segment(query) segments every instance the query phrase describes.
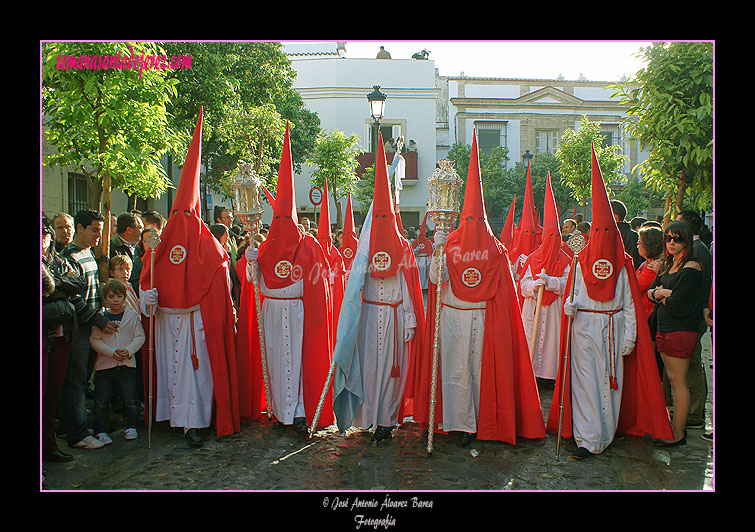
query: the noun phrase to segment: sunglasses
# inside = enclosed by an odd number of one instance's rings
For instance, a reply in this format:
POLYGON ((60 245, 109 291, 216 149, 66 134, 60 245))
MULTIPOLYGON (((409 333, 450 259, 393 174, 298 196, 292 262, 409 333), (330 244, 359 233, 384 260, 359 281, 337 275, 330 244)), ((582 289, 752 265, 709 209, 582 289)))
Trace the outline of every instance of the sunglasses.
POLYGON ((677 243, 682 244, 684 243, 684 241, 680 236, 670 235, 672 234, 667 234, 664 236, 665 242, 669 243, 673 241, 677 243))

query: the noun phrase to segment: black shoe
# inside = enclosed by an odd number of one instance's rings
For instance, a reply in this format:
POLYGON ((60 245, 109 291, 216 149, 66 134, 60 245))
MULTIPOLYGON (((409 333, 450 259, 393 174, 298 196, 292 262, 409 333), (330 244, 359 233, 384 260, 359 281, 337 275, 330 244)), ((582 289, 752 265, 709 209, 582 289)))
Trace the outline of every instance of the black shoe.
POLYGON ((674 447, 684 445, 686 444, 686 439, 687 435, 686 429, 682 438, 674 442, 667 442, 661 439, 657 439, 652 442, 657 447, 674 447))
POLYGON ((73 455, 65 453, 59 450, 53 452, 43 456, 43 461, 48 462, 65 462, 69 461, 73 459, 73 455))
POLYGON ((373 436, 372 441, 379 442, 388 439, 392 439, 392 427, 388 427, 378 426, 373 436))
POLYGON ((308 432, 308 428, 306 424, 306 419, 302 417, 294 418, 293 428, 296 433, 303 434, 308 432))
POLYGON ((185 437, 190 446, 197 448, 203 446, 203 441, 199 430, 195 428, 192 428, 187 430, 185 437))
POLYGON ((593 454, 585 448, 583 447, 578 447, 571 456, 573 458, 577 460, 581 460, 591 456, 593 454))
POLYGON ((467 447, 472 441, 476 435, 471 433, 465 432, 461 432, 458 440, 457 441, 457 445, 460 447, 467 447))

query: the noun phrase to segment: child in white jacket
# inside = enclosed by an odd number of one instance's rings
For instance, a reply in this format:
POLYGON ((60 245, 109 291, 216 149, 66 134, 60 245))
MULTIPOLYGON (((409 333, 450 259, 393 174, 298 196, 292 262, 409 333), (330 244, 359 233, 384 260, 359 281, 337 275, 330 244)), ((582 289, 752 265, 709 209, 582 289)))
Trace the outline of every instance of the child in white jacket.
POLYGON ((90 344, 97 354, 94 381, 95 388, 94 409, 94 433, 96 438, 106 444, 112 443, 112 439, 107 435, 113 386, 117 386, 123 400, 127 423, 125 439, 135 439, 138 435, 137 427, 141 422, 139 411, 139 402, 136 391, 136 362, 134 355, 141 347, 146 339, 139 315, 126 305, 127 286, 121 281, 111 278, 102 289, 105 310, 104 314, 111 321, 119 324, 115 333, 106 334, 93 326, 90 338, 90 344))

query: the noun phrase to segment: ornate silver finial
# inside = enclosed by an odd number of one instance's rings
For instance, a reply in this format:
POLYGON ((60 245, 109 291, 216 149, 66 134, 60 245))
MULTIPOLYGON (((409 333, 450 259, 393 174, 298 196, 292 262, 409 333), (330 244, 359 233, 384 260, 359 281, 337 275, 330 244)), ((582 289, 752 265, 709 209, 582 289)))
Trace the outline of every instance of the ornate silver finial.
POLYGON ((577 255, 586 247, 587 243, 586 239, 580 231, 576 230, 574 232, 567 242, 567 246, 577 255))
POLYGON ((232 199, 234 216, 242 221, 248 230, 256 225, 260 219, 264 210, 260 200, 260 191, 263 185, 262 180, 253 167, 251 163, 245 163, 240 160, 230 182, 230 186, 232 193, 232 199))
POLYGON ((161 241, 160 237, 158 233, 155 229, 151 229, 145 238, 145 242, 147 246, 149 246, 153 251, 159 245, 161 241))
POLYGON ((438 162, 438 167, 428 179, 428 183, 430 190, 430 197, 427 204, 427 209, 436 226, 443 227, 447 230, 452 226, 455 216, 459 215, 461 199, 460 194, 463 181, 454 168, 454 161, 445 159, 438 162))

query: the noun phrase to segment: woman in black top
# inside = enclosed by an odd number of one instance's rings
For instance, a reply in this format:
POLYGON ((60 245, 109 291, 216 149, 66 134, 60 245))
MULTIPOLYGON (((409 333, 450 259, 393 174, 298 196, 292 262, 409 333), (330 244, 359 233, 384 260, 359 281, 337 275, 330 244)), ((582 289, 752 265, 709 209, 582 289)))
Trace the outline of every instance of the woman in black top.
POLYGON ((657 348, 661 355, 672 390, 674 409, 672 426, 674 434, 674 440, 655 439, 655 445, 664 447, 686 444, 685 424, 689 410, 690 395, 687 385, 687 374, 689 366, 689 359, 697 341, 703 305, 703 296, 701 292, 703 278, 702 269, 692 253, 693 237, 691 227, 684 221, 673 221, 667 226, 664 236, 666 257, 654 281, 647 292, 647 298, 660 304, 657 311, 657 333, 656 338, 657 348))

